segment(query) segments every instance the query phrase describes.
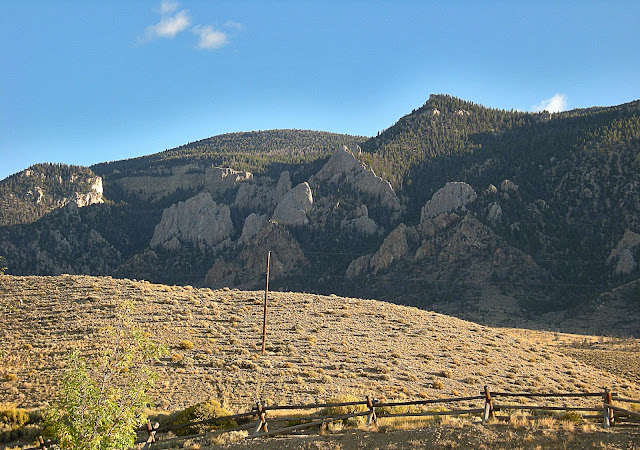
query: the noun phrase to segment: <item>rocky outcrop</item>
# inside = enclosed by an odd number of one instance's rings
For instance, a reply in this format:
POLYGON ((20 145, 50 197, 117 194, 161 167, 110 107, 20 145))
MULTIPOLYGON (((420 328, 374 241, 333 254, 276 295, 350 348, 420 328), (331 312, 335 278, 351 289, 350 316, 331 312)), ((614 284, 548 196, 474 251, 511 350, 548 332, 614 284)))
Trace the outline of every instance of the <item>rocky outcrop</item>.
POLYGON ((518 190, 518 185, 507 179, 506 179, 502 181, 500 185, 500 189, 505 192, 514 192, 518 190))
POLYGON ((327 182, 331 184, 346 184, 351 186, 354 190, 378 201, 386 208, 393 211, 400 211, 401 206, 396 194, 389 182, 375 175, 373 171, 365 167, 363 163, 356 159, 346 146, 335 152, 323 167, 317 174, 310 178, 309 183, 312 185, 323 182, 327 182))
POLYGON ((90 181, 89 192, 74 192, 69 201, 75 203, 78 207, 82 207, 94 204, 100 203, 104 203, 103 194, 103 182, 101 177, 96 177, 90 181))
POLYGON ((311 209, 313 205, 313 199, 310 187, 307 182, 303 182, 287 193, 282 199, 276 208, 273 215, 272 219, 278 223, 288 225, 306 225, 308 222, 307 214, 311 209))
POLYGON ((474 201, 478 196, 471 186, 463 182, 447 182, 444 187, 435 192, 431 199, 425 205, 421 211, 421 222, 436 216, 445 212, 450 212, 455 210, 474 201))
POLYGON ((217 204, 213 201, 210 193, 204 192, 184 202, 180 202, 164 210, 161 221, 156 227, 150 244, 152 248, 161 245, 171 248, 176 248, 175 238, 181 243, 190 242, 203 246, 214 247, 232 235, 233 229, 229 207, 223 204, 217 204))
POLYGON ((290 175, 288 171, 281 172, 281 174, 277 184, 274 190, 271 195, 271 199, 273 203, 277 205, 283 198, 292 188, 292 184, 290 179, 290 175))
POLYGON ((355 212, 356 217, 350 220, 344 220, 340 228, 352 228, 356 233, 367 236, 371 236, 378 233, 379 229, 375 221, 368 217, 368 209, 366 205, 362 205, 356 209, 355 212))
POLYGON ((377 252, 371 255, 365 255, 351 262, 346 272, 346 276, 350 278, 356 277, 362 273, 371 273, 376 274, 381 270, 388 268, 393 262, 402 258, 408 254, 409 250, 407 239, 407 229, 406 225, 402 223, 386 237, 382 244, 377 252))
POLYGON ((249 180, 254 176, 251 173, 246 171, 237 171, 231 168, 211 167, 206 169, 204 180, 204 190, 216 195, 234 187, 238 183, 249 180))
POLYGON ((338 183, 342 181, 352 185, 356 176, 365 169, 364 165, 356 159, 346 146, 344 146, 335 152, 319 172, 310 179, 310 183, 326 181, 334 183, 338 183))
POLYGON ((255 178, 250 182, 240 184, 236 195, 234 204, 242 210, 255 212, 260 211, 264 212, 269 211, 279 204, 284 197, 291 189, 291 182, 289 172, 283 171, 277 183, 274 188, 274 181, 268 177, 255 178))
POLYGON ((250 172, 233 170, 229 168, 211 167, 204 169, 194 163, 169 169, 158 167, 159 174, 152 176, 137 176, 125 177, 114 180, 114 183, 118 185, 127 193, 143 200, 157 201, 173 193, 179 189, 197 191, 204 190, 216 195, 234 187, 239 183, 250 180, 253 176, 250 172))
POLYGON ((240 244, 246 242, 257 234, 268 219, 267 215, 260 215, 255 213, 251 213, 245 220, 241 236, 239 239, 240 244))
POLYGON ((389 182, 375 175, 375 173, 371 170, 364 170, 355 177, 354 184, 355 190, 371 197, 379 200, 380 204, 386 208, 393 211, 399 211, 401 206, 393 188, 389 182))
POLYGON ((499 223, 502 218, 502 214, 503 214, 501 206, 496 202, 492 202, 489 206, 487 210, 487 218, 490 222, 495 223, 499 223))
POLYGON ((617 245, 610 253, 607 259, 607 263, 615 263, 614 273, 625 275, 632 273, 636 269, 637 265, 634 256, 634 252, 640 245, 640 235, 629 230, 626 230, 623 236, 620 240, 617 245))
POLYGON ((276 279, 288 273, 295 272, 307 265, 307 261, 299 244, 289 232, 286 227, 273 221, 267 221, 255 236, 248 240, 239 252, 233 255, 233 261, 226 262, 219 257, 206 275, 205 283, 211 287, 230 286, 235 286, 243 288, 255 288, 263 285, 267 252, 271 251, 270 270, 270 279, 276 279))

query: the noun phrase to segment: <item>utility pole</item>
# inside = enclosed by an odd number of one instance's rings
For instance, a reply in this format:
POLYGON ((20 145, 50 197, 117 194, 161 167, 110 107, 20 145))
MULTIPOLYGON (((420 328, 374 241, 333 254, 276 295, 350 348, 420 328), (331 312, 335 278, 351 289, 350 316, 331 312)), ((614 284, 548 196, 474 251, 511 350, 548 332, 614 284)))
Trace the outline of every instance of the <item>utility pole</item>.
POLYGON ((267 257, 266 270, 266 275, 265 294, 264 299, 263 322, 262 345, 262 354, 265 355, 266 330, 267 310, 267 301, 269 285, 270 269, 270 261, 271 251, 268 251, 267 257))

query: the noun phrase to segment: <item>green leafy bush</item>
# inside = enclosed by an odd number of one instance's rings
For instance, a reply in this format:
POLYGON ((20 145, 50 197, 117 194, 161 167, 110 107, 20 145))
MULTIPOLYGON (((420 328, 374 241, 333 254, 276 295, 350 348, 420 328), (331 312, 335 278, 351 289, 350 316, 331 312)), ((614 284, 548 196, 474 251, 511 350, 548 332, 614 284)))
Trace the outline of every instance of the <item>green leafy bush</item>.
POLYGON ((150 363, 166 353, 166 349, 150 341, 142 331, 133 326, 129 318, 130 304, 119 306, 116 325, 107 329, 107 343, 103 352, 91 363, 87 363, 77 350, 69 355, 65 373, 56 398, 45 414, 46 434, 58 440, 60 449, 75 449, 100 450, 132 448, 136 437, 135 429, 146 419, 143 409, 148 405, 147 391, 154 383, 156 375, 150 368, 150 363))
MULTIPOLYGON (((211 399, 191 406, 177 413, 172 425, 181 425, 193 422, 205 421, 231 415, 229 411, 222 407, 218 401, 211 399)), ((211 423, 186 426, 175 430, 175 434, 179 436, 185 436, 223 429, 229 429, 237 427, 237 423, 234 419, 225 420, 227 419, 211 423)))

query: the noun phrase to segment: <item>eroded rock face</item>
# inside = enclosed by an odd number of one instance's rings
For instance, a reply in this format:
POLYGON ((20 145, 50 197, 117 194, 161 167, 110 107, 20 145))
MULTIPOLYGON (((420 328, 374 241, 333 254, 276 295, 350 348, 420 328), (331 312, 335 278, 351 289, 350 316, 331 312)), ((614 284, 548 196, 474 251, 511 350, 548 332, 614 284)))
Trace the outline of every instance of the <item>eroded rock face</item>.
POLYGON ((89 192, 84 193, 76 192, 73 194, 69 200, 74 203, 79 207, 87 206, 98 203, 104 203, 103 196, 103 182, 101 177, 95 177, 91 183, 89 192))
POLYGON ((267 221, 255 236, 248 240, 246 244, 233 260, 227 263, 218 258, 206 276, 205 283, 212 287, 235 285, 245 288, 255 287, 256 283, 260 284, 264 282, 265 265, 267 253, 271 250, 270 273, 271 279, 275 279, 290 272, 295 272, 308 263, 301 248, 296 240, 289 232, 286 227, 272 221, 267 221))
POLYGON ((273 215, 272 219, 280 224, 291 225, 306 225, 308 222, 307 214, 311 209, 313 205, 313 196, 308 182, 303 182, 287 193, 282 199, 276 208, 273 215))
POLYGON ((237 171, 231 168, 211 167, 206 169, 204 180, 204 189, 214 194, 223 192, 234 187, 237 183, 249 180, 254 176, 250 172, 244 171, 237 171))
POLYGON ((395 211, 399 211, 401 208, 399 201, 390 183, 380 177, 376 176, 372 170, 365 170, 356 176, 354 183, 354 188, 359 192, 363 193, 379 200, 382 205, 388 209, 395 211))
POLYGON ((616 263, 614 270, 616 274, 622 274, 624 275, 632 273, 637 267, 633 252, 640 246, 640 235, 629 230, 626 230, 623 236, 618 243, 616 247, 610 253, 607 259, 607 263, 617 262, 616 263))
POLYGON ((514 192, 518 190, 518 185, 507 179, 506 179, 502 181, 500 185, 500 189, 505 192, 514 192))
POLYGON ((126 192, 144 200, 156 201, 173 193, 178 189, 189 190, 206 190, 214 195, 232 188, 238 183, 250 180, 253 176, 250 172, 233 170, 229 168, 211 167, 204 169, 195 164, 190 164, 171 168, 169 176, 162 173, 157 176, 138 176, 124 177, 113 181, 126 192))
POLYGON ((431 199, 425 205, 421 211, 421 222, 437 216, 443 213, 453 211, 463 206, 472 202, 477 198, 477 194, 471 186, 463 182, 447 182, 444 187, 435 192, 431 199))
POLYGON ((356 159, 346 146, 344 146, 335 152, 319 172, 313 176, 310 182, 331 181, 336 183, 343 179, 348 183, 353 183, 356 175, 365 170, 364 165, 356 159))
POLYGON ((356 191, 366 195, 378 201, 385 207, 393 211, 399 211, 401 206, 394 190, 389 182, 375 175, 373 171, 365 167, 363 163, 356 159, 346 146, 335 152, 319 172, 308 181, 311 184, 322 182, 328 182, 332 184, 339 184, 344 183, 352 186, 356 191))
POLYGON ((487 213, 487 219, 492 222, 495 223, 499 223, 502 217, 503 212, 501 207, 497 202, 493 202, 488 208, 487 213))
POLYGON ((260 215, 255 213, 251 213, 245 220, 241 236, 238 242, 242 243, 246 242, 257 234, 268 219, 267 215, 260 215))
POLYGON ((359 234, 367 236, 371 236, 379 232, 378 226, 374 220, 368 217, 368 209, 366 205, 362 205, 355 210, 356 217, 352 219, 343 221, 341 225, 342 228, 351 228, 359 234))
POLYGON ((351 262, 346 273, 346 277, 355 277, 362 273, 367 273, 371 272, 375 275, 378 271, 388 268, 393 262, 402 258, 408 254, 409 250, 407 239, 407 229, 406 225, 402 223, 386 237, 382 244, 377 252, 371 255, 365 255, 351 262))
POLYGON ((231 219, 229 207, 223 204, 217 204, 213 201, 210 193, 204 192, 183 202, 179 202, 164 210, 161 221, 156 227, 150 245, 154 247, 165 244, 170 248, 178 248, 179 243, 190 242, 211 247, 215 246, 231 236, 233 232, 233 225, 231 219), (174 238, 178 240, 177 244, 174 238))

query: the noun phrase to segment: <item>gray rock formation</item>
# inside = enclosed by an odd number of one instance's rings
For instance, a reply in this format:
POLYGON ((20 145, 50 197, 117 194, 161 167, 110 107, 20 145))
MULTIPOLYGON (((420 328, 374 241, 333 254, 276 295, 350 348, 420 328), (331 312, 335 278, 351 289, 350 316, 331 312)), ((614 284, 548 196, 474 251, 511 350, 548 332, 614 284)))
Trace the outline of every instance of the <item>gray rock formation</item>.
POLYGON ((303 182, 287 193, 282 199, 276 208, 273 215, 272 219, 278 223, 289 225, 306 225, 308 222, 307 214, 311 209, 313 205, 313 199, 310 187, 307 182, 303 182))
POLYGON ((243 288, 255 288, 256 284, 263 284, 264 276, 267 252, 271 251, 270 272, 271 279, 275 279, 290 272, 294 272, 308 264, 301 248, 296 240, 289 232, 286 227, 272 221, 267 221, 255 236, 248 240, 245 246, 235 255, 232 261, 226 262, 221 259, 217 259, 205 278, 205 283, 214 288, 231 285, 243 288))
POLYGON ((355 211, 356 218, 349 220, 344 220, 340 227, 347 228, 351 228, 357 232, 355 233, 361 234, 366 236, 370 236, 376 234, 379 230, 377 225, 375 221, 368 217, 368 208, 364 205, 359 206, 355 211))
POLYGON ((501 206, 496 202, 492 202, 494 203, 490 204, 487 210, 487 218, 490 222, 495 223, 499 223, 502 217, 503 212, 501 206))
POLYGON ((352 226, 356 232, 364 235, 369 236, 376 234, 378 232, 378 228, 374 220, 368 217, 363 216, 352 220, 351 223, 352 226))
POLYGON ((260 230, 267 220, 268 219, 267 215, 260 215, 255 213, 251 213, 245 220, 244 223, 242 233, 239 239, 239 243, 244 243, 255 236, 260 230))
POLYGON ((626 230, 623 236, 620 240, 617 245, 610 253, 607 259, 607 263, 611 263, 616 262, 614 270, 616 274, 629 274, 635 270, 637 266, 633 253, 640 245, 640 235, 629 230, 626 230))
POLYGON ((444 187, 435 192, 431 199, 425 205, 421 211, 421 222, 436 216, 445 212, 450 212, 474 201, 478 196, 471 186, 463 182, 447 182, 444 187))
POLYGON ((72 195, 69 201, 75 203, 79 207, 89 206, 90 205, 100 203, 104 203, 103 196, 103 182, 101 177, 95 177, 91 182, 89 191, 84 193, 76 192, 72 195))
POLYGON ((233 225, 231 220, 229 207, 223 204, 217 204, 213 201, 210 193, 204 192, 183 202, 179 202, 164 210, 161 221, 156 227, 150 245, 154 247, 166 244, 171 248, 177 248, 174 238, 183 243, 190 242, 211 247, 215 246, 231 236, 233 232, 233 225))
POLYGON ((509 192, 510 191, 514 192, 518 190, 518 185, 507 179, 506 179, 502 181, 500 185, 500 189, 505 192, 509 192))
POLYGON ((363 193, 379 200, 381 205, 392 211, 399 211, 401 208, 399 201, 390 183, 380 177, 376 176, 372 170, 364 170, 354 178, 354 187, 356 191, 363 193))
POLYGON ((330 181, 336 183, 344 181, 350 184, 354 181, 356 176, 365 169, 364 165, 356 159, 346 146, 344 146, 335 152, 319 172, 310 179, 310 183, 326 181, 330 181))
POLYGON ((311 185, 322 182, 328 182, 334 184, 340 184, 342 183, 350 185, 358 192, 377 200, 385 207, 393 211, 400 211, 401 206, 396 194, 389 182, 375 175, 373 171, 365 167, 363 163, 356 159, 345 145, 341 149, 337 150, 318 173, 309 179, 311 185))
POLYGON ((281 172, 281 174, 277 184, 274 190, 271 195, 273 204, 277 205, 292 188, 292 184, 290 179, 290 175, 288 171, 281 172))
POLYGON ((371 255, 365 255, 351 262, 346 272, 346 276, 352 278, 364 273, 371 273, 375 274, 381 270, 385 269, 393 263, 407 255, 409 250, 407 239, 407 229, 406 225, 402 223, 386 237, 382 244, 377 252, 371 255))
POLYGON ((255 201, 257 197, 258 187, 256 184, 248 183, 244 183, 240 185, 235 200, 235 205, 242 209, 256 209, 258 205, 254 205, 255 201))
POLYGON ((250 172, 244 171, 237 171, 231 168, 211 167, 206 169, 204 180, 204 189, 215 195, 216 194, 223 192, 234 187, 237 183, 249 180, 254 176, 250 172))

